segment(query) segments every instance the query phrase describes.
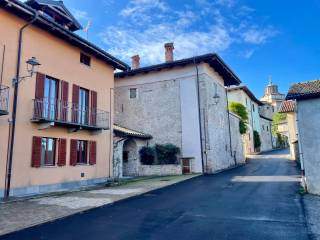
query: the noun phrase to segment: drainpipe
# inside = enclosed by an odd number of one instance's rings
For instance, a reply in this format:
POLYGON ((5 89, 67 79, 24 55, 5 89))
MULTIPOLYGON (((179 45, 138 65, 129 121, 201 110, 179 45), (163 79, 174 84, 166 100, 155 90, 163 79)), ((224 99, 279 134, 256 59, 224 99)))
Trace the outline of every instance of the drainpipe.
POLYGON ((11 136, 10 140, 8 139, 9 144, 10 148, 9 155, 7 160, 6 169, 5 184, 4 199, 8 199, 10 195, 10 190, 12 171, 13 154, 14 146, 15 135, 16 117, 17 109, 18 95, 19 83, 20 73, 21 57, 22 49, 23 31, 37 20, 38 16, 38 12, 34 11, 33 12, 34 15, 32 19, 23 26, 21 27, 19 31, 18 48, 17 56, 16 73, 14 84, 14 95, 13 100, 12 119, 10 123, 9 124, 11 125, 9 137, 11 136))
POLYGON ((228 92, 227 88, 231 86, 227 86, 225 89, 226 99, 227 103, 227 107, 228 123, 229 137, 230 151, 231 158, 232 157, 234 157, 235 165, 237 165, 236 159, 235 156, 233 156, 232 151, 232 144, 231 129, 230 114, 228 107, 229 107, 228 92))
POLYGON ((1 68, 0 79, 0 86, 2 85, 3 79, 4 66, 5 56, 6 47, 7 46, 3 45, 3 49, 2 60, 1 68))
POLYGON ((299 153, 301 168, 302 181, 303 187, 307 188, 306 187, 306 179, 305 175, 304 160, 302 145, 301 140, 300 129, 298 125, 299 121, 298 110, 298 103, 295 99, 294 101, 295 103, 296 121, 297 137, 299 149, 299 153))
POLYGON ((206 174, 206 170, 204 164, 204 160, 203 155, 205 154, 204 152, 202 138, 203 134, 202 129, 201 113, 200 94, 200 90, 199 75, 199 71, 198 66, 196 62, 196 60, 194 57, 194 62, 196 69, 196 81, 197 95, 198 113, 199 117, 198 119, 199 123, 200 141, 201 155, 202 169, 202 173, 205 174, 206 174))

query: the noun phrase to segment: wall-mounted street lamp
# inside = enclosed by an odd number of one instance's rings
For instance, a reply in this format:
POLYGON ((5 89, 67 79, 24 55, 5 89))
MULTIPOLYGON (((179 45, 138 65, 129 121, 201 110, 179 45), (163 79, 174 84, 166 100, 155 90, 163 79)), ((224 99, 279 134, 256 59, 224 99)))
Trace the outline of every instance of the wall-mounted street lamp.
POLYGON ((40 63, 36 58, 37 57, 32 57, 26 61, 27 65, 27 72, 30 74, 26 76, 19 77, 19 79, 13 79, 13 85, 17 84, 15 83, 19 83, 23 80, 27 78, 33 77, 33 75, 37 72, 38 68, 41 64, 40 63))
POLYGON ((214 86, 214 90, 213 101, 214 105, 217 105, 219 103, 220 97, 218 93, 217 85, 215 82, 214 86))

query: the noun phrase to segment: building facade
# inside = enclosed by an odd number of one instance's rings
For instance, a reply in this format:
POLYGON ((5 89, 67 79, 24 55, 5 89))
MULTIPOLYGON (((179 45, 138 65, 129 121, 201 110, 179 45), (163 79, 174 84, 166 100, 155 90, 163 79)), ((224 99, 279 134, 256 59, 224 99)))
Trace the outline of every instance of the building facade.
POLYGON ((242 141, 239 132, 231 137, 232 128, 238 128, 239 119, 233 115, 228 116, 225 86, 229 84, 239 84, 239 80, 217 55, 209 54, 192 58, 173 61, 173 44, 165 44, 166 55, 166 63, 140 68, 137 55, 133 57, 133 70, 117 73, 115 77, 115 123, 142 132, 146 132, 153 136, 149 144, 161 144, 172 143, 181 149, 181 158, 190 161, 192 172, 214 172, 244 161, 242 146, 231 141, 242 141))
POLYGON ((320 177, 319 173, 320 169, 320 163, 318 151, 319 150, 320 140, 319 120, 320 114, 320 80, 311 81, 302 83, 298 83, 291 86, 285 99, 295 101, 295 105, 297 128, 297 136, 301 166, 301 168, 304 173, 307 190, 311 193, 320 194, 320 177))
MULTIPOLYGON (((111 90, 114 86, 114 79, 113 74, 115 67, 123 70, 127 68, 125 64, 73 33, 81 27, 66 9, 61 1, 29 1, 25 3, 13 0, 9 1, 1 1, 0 16, 0 45, 3 50, 2 54, 1 85, 9 86, 8 101, 1 101, 1 106, 8 106, 7 115, 0 116, 0 195, 20 196, 74 188, 93 184, 104 181, 112 175, 112 136, 110 132, 112 121, 110 115, 112 108, 110 98, 111 90), (37 72, 31 76, 27 68, 26 60, 36 58, 41 64, 37 72)), ((3 95, 1 89, 1 99, 3 95)))

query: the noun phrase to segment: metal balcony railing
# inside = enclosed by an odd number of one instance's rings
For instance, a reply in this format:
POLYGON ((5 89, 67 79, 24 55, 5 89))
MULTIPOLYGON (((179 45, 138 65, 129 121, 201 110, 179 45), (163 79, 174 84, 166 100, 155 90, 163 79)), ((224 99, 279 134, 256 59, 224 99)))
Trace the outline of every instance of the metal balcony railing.
POLYGON ((109 112, 83 106, 83 107, 77 104, 71 103, 56 99, 40 98, 42 99, 33 99, 33 111, 32 122, 54 122, 58 125, 72 128, 75 127, 92 130, 103 129, 109 129, 109 112))
POLYGON ((0 86, 0 115, 7 115, 9 112, 9 87, 1 85, 0 86))

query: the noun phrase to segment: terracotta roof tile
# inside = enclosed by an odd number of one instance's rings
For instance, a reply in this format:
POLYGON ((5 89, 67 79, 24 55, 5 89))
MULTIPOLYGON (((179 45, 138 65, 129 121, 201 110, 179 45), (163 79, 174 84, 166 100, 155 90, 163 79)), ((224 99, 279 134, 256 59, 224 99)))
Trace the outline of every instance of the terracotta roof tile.
POLYGON ((286 98, 287 100, 292 99, 302 100, 306 99, 315 98, 320 98, 320 80, 313 80, 315 81, 311 81, 302 83, 298 83, 291 86, 289 90, 286 98))
POLYGON ((114 129, 115 134, 123 137, 127 137, 129 136, 138 138, 147 139, 151 139, 152 137, 151 135, 147 134, 137 131, 127 128, 114 124, 113 127, 113 131, 114 129))
POLYGON ((295 102, 292 100, 285 100, 287 101, 283 101, 280 107, 279 112, 279 113, 283 113, 294 112, 295 110, 295 102))

